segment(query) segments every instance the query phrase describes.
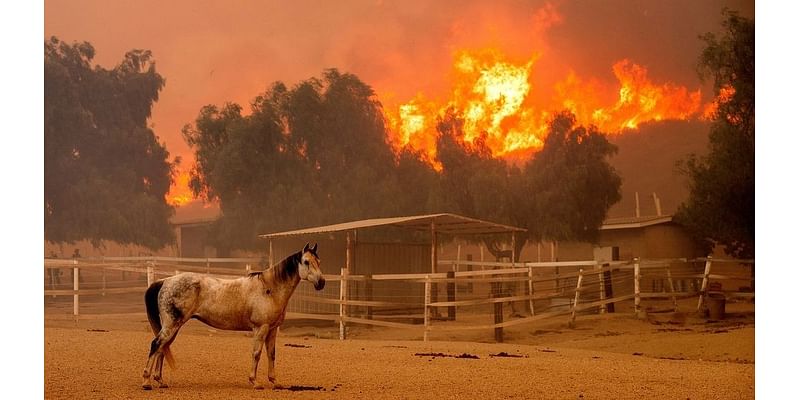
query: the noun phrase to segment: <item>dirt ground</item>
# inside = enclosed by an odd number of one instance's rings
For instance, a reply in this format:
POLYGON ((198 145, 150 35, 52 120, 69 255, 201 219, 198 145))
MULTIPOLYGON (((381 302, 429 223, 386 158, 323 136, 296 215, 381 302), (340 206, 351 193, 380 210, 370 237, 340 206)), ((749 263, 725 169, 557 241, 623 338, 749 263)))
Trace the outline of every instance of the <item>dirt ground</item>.
MULTIPOLYGON (((186 325, 172 346, 178 369, 164 368, 168 389, 141 390, 141 376, 152 336, 144 315, 84 317, 78 320, 45 309, 45 399, 177 398, 182 399, 240 398, 391 399, 518 399, 742 399, 755 397, 755 314, 752 302, 729 303, 724 321, 709 321, 693 313, 651 313, 640 319, 629 313, 579 316, 575 328, 567 328, 566 317, 505 329, 506 344, 494 344, 492 331, 463 334, 438 333, 428 342, 422 342, 418 331, 351 326, 348 341, 338 341, 338 328, 330 323, 305 324, 287 323, 278 337, 276 371, 283 389, 252 390, 248 382, 251 342, 248 333, 216 331, 194 320, 186 325)), ((258 379, 266 381, 266 365, 263 357, 258 379)))

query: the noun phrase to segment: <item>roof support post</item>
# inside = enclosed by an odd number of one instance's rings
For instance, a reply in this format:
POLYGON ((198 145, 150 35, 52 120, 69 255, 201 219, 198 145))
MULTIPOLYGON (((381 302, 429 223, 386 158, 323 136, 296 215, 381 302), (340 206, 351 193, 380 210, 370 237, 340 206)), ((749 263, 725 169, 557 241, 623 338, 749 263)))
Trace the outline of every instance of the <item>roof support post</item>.
POLYGON ((345 267, 350 273, 352 261, 352 250, 353 242, 351 236, 351 232, 347 230, 346 241, 346 263, 345 267))
POLYGON ((431 221, 431 271, 434 275, 436 273, 437 265, 437 254, 436 250, 437 246, 437 236, 436 232, 435 223, 431 221))
POLYGON ((511 253, 512 251, 511 260, 512 268, 516 267, 515 266, 516 254, 516 233, 512 231, 511 236, 511 253))
MULTIPOLYGON (((431 270, 432 274, 436 274, 438 260, 437 251, 437 235, 435 222, 431 221, 430 227, 431 231, 431 270)), ((438 283, 433 282, 431 285, 431 294, 430 298, 431 302, 438 302, 438 283)), ((431 307, 428 312, 430 312, 432 317, 437 318, 439 315, 437 307, 431 307)))
POLYGON ((274 265, 273 245, 273 242, 271 238, 269 241, 269 251, 268 255, 269 259, 268 258, 269 265, 266 267, 268 268, 274 265))

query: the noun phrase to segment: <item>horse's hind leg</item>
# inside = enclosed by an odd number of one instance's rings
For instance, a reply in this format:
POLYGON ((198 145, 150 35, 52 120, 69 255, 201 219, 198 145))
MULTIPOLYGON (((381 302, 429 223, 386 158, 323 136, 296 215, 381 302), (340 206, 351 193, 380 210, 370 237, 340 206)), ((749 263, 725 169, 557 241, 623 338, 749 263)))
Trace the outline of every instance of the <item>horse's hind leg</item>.
POLYGON ((153 374, 152 379, 159 384, 159 388, 163 388, 167 387, 162 380, 162 372, 164 357, 164 353, 157 353, 156 357, 153 374))
POLYGON ((153 380, 159 384, 159 388, 168 388, 168 384, 164 383, 162 379, 163 363, 165 355, 164 352, 168 350, 168 346, 165 346, 164 351, 157 355, 157 359, 155 365, 155 372, 153 376, 153 380))
POLYGON ((159 333, 152 341, 150 353, 143 375, 143 382, 142 387, 147 390, 152 389, 151 377, 163 387, 167 386, 163 384, 161 375, 165 350, 174 339, 183 323, 182 321, 170 321, 170 324, 164 325, 159 333))
POLYGON ((146 390, 152 389, 151 376, 151 371, 158 354, 157 355, 156 351, 158 347, 158 340, 160 333, 153 340, 151 343, 151 348, 146 365, 143 372, 143 379, 142 388, 146 390))
POLYGON ((153 379, 158 383, 160 388, 168 388, 167 384, 163 382, 162 378, 164 358, 170 350, 171 343, 173 343, 182 324, 176 328, 174 333, 171 338, 162 348, 161 352, 158 353, 157 359, 155 365, 155 369, 153 379))

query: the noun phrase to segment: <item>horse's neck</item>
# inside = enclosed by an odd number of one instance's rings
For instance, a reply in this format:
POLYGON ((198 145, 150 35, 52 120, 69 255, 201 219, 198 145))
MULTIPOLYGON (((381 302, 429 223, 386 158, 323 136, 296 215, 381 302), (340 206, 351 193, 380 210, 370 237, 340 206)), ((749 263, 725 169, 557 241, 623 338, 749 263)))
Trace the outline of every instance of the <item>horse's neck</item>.
POLYGON ((283 302, 288 303, 288 299, 293 293, 300 281, 297 263, 299 263, 299 254, 295 254, 282 261, 282 262, 270 268, 270 276, 273 287, 272 289, 277 297, 281 297, 283 302))
POLYGON ((299 283, 299 266, 301 255, 300 253, 296 253, 286 258, 272 268, 274 274, 276 279, 282 281, 292 281, 297 280, 299 283))

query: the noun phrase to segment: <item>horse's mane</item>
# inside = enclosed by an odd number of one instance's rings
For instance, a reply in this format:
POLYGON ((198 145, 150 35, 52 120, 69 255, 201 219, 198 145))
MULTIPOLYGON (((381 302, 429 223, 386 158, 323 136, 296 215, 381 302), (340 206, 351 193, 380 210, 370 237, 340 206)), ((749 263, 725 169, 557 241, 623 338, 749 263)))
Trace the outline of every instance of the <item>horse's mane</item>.
POLYGON ((293 278, 298 272, 298 265, 302 252, 297 252, 287 257, 278 263, 264 270, 249 273, 248 277, 260 277, 267 272, 272 272, 275 277, 280 281, 287 281, 293 278))

